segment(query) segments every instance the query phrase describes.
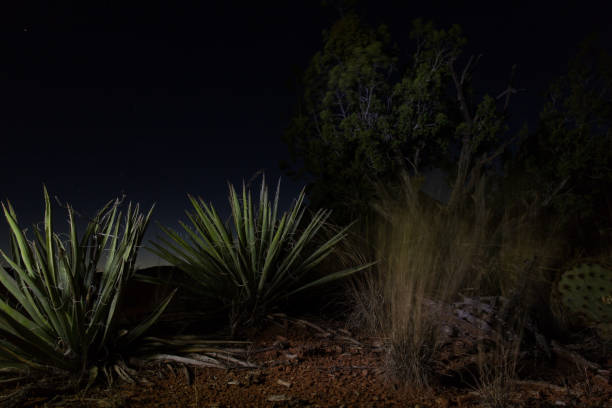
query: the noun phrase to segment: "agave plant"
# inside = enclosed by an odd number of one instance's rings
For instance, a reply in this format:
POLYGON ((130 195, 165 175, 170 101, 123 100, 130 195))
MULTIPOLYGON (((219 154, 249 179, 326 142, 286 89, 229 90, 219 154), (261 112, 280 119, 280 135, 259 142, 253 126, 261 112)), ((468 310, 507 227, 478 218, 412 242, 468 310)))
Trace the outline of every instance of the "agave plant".
POLYGON ((53 231, 51 207, 48 193, 44 187, 45 214, 43 231, 34 225, 35 240, 29 241, 19 226, 16 214, 10 203, 1 205, 10 228, 11 256, 0 250, 0 253, 13 271, 0 267, 0 282, 6 290, 0 301, 0 367, 61 372, 81 378, 86 373, 97 374, 99 366, 105 367, 115 352, 130 344, 152 325, 168 304, 173 294, 166 298, 152 314, 140 324, 128 330, 119 328, 116 320, 118 304, 127 281, 133 275, 136 255, 153 208, 146 216, 139 212, 139 206, 128 206, 121 235, 119 229, 121 214, 117 212, 119 200, 112 201, 102 208, 89 223, 82 238, 78 239, 73 208, 67 206, 70 229, 68 238, 65 242, 53 231))
POLYGON ((252 325, 273 308, 281 300, 306 289, 345 277, 372 265, 370 264, 357 266, 316 278, 308 275, 333 251, 335 245, 346 236, 348 225, 328 239, 315 243, 330 215, 331 210, 318 210, 302 228, 305 212, 302 206, 305 197, 303 189, 288 212, 279 217, 279 202, 280 180, 273 202, 269 201, 267 188, 263 179, 260 191, 258 209, 254 208, 251 192, 243 185, 241 197, 229 183, 229 200, 233 225, 224 224, 212 204, 206 204, 201 198, 188 197, 196 213, 186 213, 194 228, 180 222, 190 241, 171 228, 160 227, 170 239, 161 239, 165 246, 154 243, 151 251, 186 273, 191 280, 190 287, 186 287, 206 305, 216 304, 230 313, 232 333, 239 327, 252 325))

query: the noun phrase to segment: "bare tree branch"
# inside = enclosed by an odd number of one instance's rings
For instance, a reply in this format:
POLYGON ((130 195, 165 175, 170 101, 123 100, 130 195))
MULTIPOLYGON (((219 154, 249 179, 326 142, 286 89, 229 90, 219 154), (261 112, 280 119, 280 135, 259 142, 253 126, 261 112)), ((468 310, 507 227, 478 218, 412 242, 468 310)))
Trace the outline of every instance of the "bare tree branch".
POLYGON ((554 198, 565 186, 569 180, 569 177, 565 177, 559 184, 551 194, 546 198, 542 204, 542 207, 547 207, 550 203, 554 198))
POLYGON ((524 91, 526 88, 517 89, 513 87, 514 76, 515 76, 517 65, 513 64, 507 88, 496 97, 497 101, 504 96, 505 96, 503 111, 505 113, 509 105, 510 96, 520 91, 524 91))

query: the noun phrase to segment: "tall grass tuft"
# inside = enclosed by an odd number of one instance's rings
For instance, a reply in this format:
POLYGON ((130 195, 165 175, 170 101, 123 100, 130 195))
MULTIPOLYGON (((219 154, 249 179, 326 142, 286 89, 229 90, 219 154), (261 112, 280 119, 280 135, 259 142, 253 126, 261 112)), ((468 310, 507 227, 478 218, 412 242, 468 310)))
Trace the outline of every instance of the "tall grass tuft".
POLYGON ((378 208, 383 220, 377 238, 380 263, 379 279, 388 310, 387 335, 390 339, 389 368, 394 375, 418 387, 424 387, 430 384, 435 363, 435 356, 441 345, 440 320, 432 301, 444 304, 452 302, 460 290, 470 286, 471 282, 477 279, 473 266, 482 256, 482 242, 486 239, 484 226, 487 219, 472 223, 464 222, 460 213, 447 211, 434 204, 426 204, 420 199, 411 181, 406 180, 404 202, 383 202, 378 208))
POLYGON ((440 367, 436 355, 449 336, 443 315, 460 296, 501 295, 510 296, 525 283, 523 293, 528 293, 534 282, 544 278, 542 273, 554 258, 554 240, 550 237, 541 238, 524 214, 510 216, 502 207, 494 210, 487 208, 484 181, 480 183, 470 202, 457 209, 450 209, 419 194, 415 180, 405 176, 402 198, 386 196, 375 206, 380 218, 378 230, 373 234, 379 264, 376 273, 358 275, 355 286, 356 313, 371 330, 377 332, 389 342, 387 364, 390 374, 406 383, 421 388, 430 385, 436 378, 435 372, 440 367), (527 276, 522 272, 526 262, 534 259, 537 252, 533 273, 527 276))
POLYGON ((487 350, 484 344, 479 345, 479 351, 477 357, 478 370, 476 374, 475 389, 478 394, 483 405, 489 408, 505 408, 511 406, 514 383, 517 377, 522 333, 516 339, 510 342, 505 342, 501 339, 495 345, 492 350, 487 350))

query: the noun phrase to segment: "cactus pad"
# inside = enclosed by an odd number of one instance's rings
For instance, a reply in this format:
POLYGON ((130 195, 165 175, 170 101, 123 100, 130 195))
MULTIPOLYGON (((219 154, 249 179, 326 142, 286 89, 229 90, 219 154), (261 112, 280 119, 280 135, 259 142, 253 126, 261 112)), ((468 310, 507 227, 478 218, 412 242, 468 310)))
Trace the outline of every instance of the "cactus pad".
POLYGON ((590 265, 584 264, 564 273, 559 282, 558 287, 563 304, 571 311, 583 316, 588 321, 597 324, 605 324, 612 323, 612 270, 605 269, 599 265, 590 265))

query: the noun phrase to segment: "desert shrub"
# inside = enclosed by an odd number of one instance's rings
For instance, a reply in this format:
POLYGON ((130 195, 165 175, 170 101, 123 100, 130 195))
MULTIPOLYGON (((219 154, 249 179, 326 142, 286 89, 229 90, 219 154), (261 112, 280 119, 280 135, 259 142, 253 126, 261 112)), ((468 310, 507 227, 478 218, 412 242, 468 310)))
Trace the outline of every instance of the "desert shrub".
POLYGON ((357 315, 389 342, 388 367, 393 375, 419 387, 430 384, 437 366, 436 355, 446 337, 442 308, 451 305, 463 295, 470 296, 492 295, 512 297, 518 294, 521 298, 520 306, 527 312, 538 293, 532 295, 534 285, 546 279, 546 267, 554 261, 556 242, 551 236, 541 237, 528 213, 511 214, 503 209, 488 209, 485 197, 485 183, 481 182, 472 198, 472 202, 451 210, 443 204, 429 201, 417 194, 417 183, 406 176, 404 186, 404 197, 400 199, 387 197, 376 205, 380 217, 379 228, 374 240, 379 262, 376 273, 358 275, 355 295, 357 315), (531 265, 527 274, 527 263, 531 265))
POLYGON ((120 200, 112 201, 102 208, 89 223, 83 235, 78 237, 74 210, 68 205, 69 235, 67 240, 62 240, 59 234, 54 232, 50 200, 45 187, 44 191, 45 211, 43 231, 34 225, 34 239, 30 241, 19 226, 16 213, 10 203, 2 204, 4 215, 10 227, 12 255, 0 252, 12 271, 0 267, 0 283, 6 289, 0 303, 0 366, 7 369, 62 373, 80 378, 89 371, 90 381, 96 377, 99 367, 107 367, 154 323, 169 302, 173 294, 167 297, 151 315, 138 325, 127 329, 117 326, 117 308, 127 281, 132 277, 137 252, 152 211, 145 215, 139 212, 139 206, 129 206, 120 232, 121 212, 117 212, 120 200))
POLYGON ((268 199, 268 190, 263 179, 259 195, 259 206, 255 208, 251 194, 244 185, 239 196, 233 186, 229 184, 229 197, 232 225, 224 224, 213 206, 204 202, 202 198, 189 197, 196 213, 186 213, 194 229, 181 222, 182 227, 189 237, 188 241, 172 229, 161 227, 170 239, 162 239, 166 246, 153 243, 152 251, 184 272, 190 280, 181 280, 186 290, 198 299, 204 309, 229 312, 232 335, 239 329, 255 325, 283 300, 301 291, 345 277, 369 266, 365 265, 354 266, 315 278, 310 274, 333 250, 334 246, 344 239, 348 227, 343 228, 326 240, 317 242, 317 238, 330 216, 330 210, 318 210, 307 222, 303 206, 304 192, 302 191, 290 209, 279 215, 279 184, 273 202, 268 199))
POLYGON ((439 320, 435 317, 435 309, 429 301, 449 303, 462 288, 468 287, 475 271, 472 267, 482 253, 481 243, 486 239, 483 219, 473 223, 465 222, 459 212, 447 212, 439 206, 426 204, 420 200, 412 181, 407 179, 405 185, 405 198, 400 201, 384 201, 378 205, 381 220, 376 240, 379 265, 376 281, 368 285, 378 290, 383 300, 382 309, 374 312, 383 317, 384 334, 390 341, 388 364, 391 374, 418 386, 428 385, 435 364, 434 357, 440 346, 439 320))

